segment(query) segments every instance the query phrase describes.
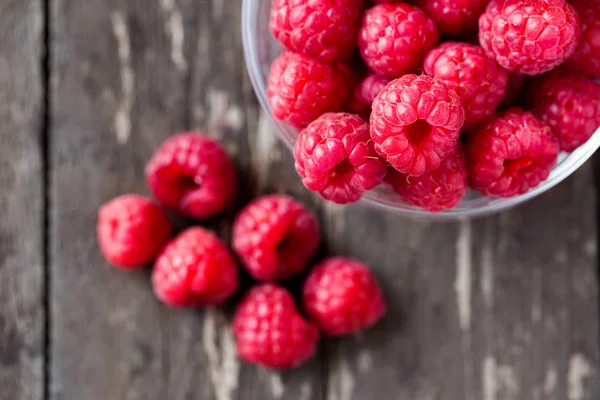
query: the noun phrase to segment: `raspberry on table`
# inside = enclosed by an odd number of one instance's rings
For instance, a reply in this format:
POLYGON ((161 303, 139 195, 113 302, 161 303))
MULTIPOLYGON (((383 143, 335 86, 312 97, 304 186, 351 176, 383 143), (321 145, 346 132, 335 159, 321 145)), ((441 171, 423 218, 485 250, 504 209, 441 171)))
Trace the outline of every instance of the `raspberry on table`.
POLYGON ((562 151, 570 152, 586 142, 600 126, 600 84, 592 81, 582 75, 562 69, 558 69, 543 76, 533 84, 532 92, 532 112, 544 123, 549 125, 558 141, 562 151))
POLYGON ((460 142, 455 150, 443 160, 439 167, 418 177, 412 177, 402 174, 391 168, 387 175, 385 180, 400 197, 405 202, 432 212, 437 212, 454 208, 458 205, 468 189, 468 173, 464 151, 460 142))
POLYGON ((233 294, 238 286, 238 271, 234 260, 225 244, 212 232, 200 227, 193 227, 184 231, 166 245, 156 261, 152 275, 152 280, 154 291, 157 297, 165 303, 177 307, 196 307, 221 303, 233 294))
POLYGON ((284 121, 297 128, 301 129, 324 113, 340 110, 349 92, 346 82, 347 77, 347 69, 343 70, 297 53, 285 52, 276 59, 271 66, 267 89, 267 93, 274 116, 278 119, 284 121))
POLYGON ((235 200, 237 181, 235 167, 220 144, 201 133, 180 133, 168 139, 157 149, 146 167, 146 177, 148 185, 155 198, 164 206, 185 216, 197 219, 205 219, 223 211, 235 200))
POLYGON ((433 20, 436 24, 441 34, 457 36, 467 34, 476 30, 480 15, 484 12, 489 0, 418 0, 414 3, 426 12, 433 20))
POLYGON ((385 76, 373 73, 367 76, 355 86, 353 91, 347 99, 345 108, 348 112, 359 115, 362 118, 368 121, 370 117, 372 102, 379 92, 391 81, 385 76))
POLYGON ((438 167, 443 159, 455 148, 464 120, 464 111, 460 99, 454 90, 449 90, 441 80, 427 76, 406 75, 389 83, 379 94, 373 102, 371 118, 371 137, 375 144, 375 150, 398 171, 413 176, 419 176, 438 167))
POLYGON ((374 71, 392 78, 396 78, 408 73, 415 72, 420 68, 425 54, 439 41, 439 34, 435 24, 423 10, 405 3, 397 4, 379 4, 366 11, 359 34, 359 45, 362 56, 369 67, 374 71))
POLYGON ((528 75, 534 75, 546 72, 561 64, 572 55, 576 47, 580 32, 578 16, 573 7, 564 0, 492 0, 479 20, 479 37, 481 45, 489 56, 493 57, 503 68, 528 75))
POLYGON ((568 66, 585 74, 593 78, 600 79, 600 0, 572 0, 571 3, 579 15, 581 31, 579 43, 574 53, 567 62, 568 66))
POLYGON ((500 67, 495 60, 487 57, 482 47, 470 44, 457 42, 446 42, 430 51, 425 58, 424 67, 425 73, 436 78, 445 83, 448 88, 455 91, 460 98, 465 111, 465 127, 472 127, 484 119, 493 115, 496 109, 506 94, 508 78, 508 72, 500 67))
POLYGON ((282 280, 302 272, 318 247, 320 239, 320 230, 319 223, 315 215, 304 208, 301 204, 291 197, 283 195, 267 195, 254 200, 241 211, 234 222, 233 231, 233 247, 243 263, 253 277, 259 280, 282 280))
POLYGON ((352 0, 321 0, 317 2, 312 1, 282 0, 273 0, 270 15, 270 27, 273 34, 288 50, 304 54, 325 63, 329 63, 348 59, 357 43, 357 36, 364 7, 362 1, 352 0))
POLYGON ((247 362, 277 369, 293 368, 298 366, 313 356, 320 335, 317 327, 312 323, 304 319, 297 310, 294 300, 290 293, 284 289, 272 284, 262 284, 251 289, 237 308, 233 321, 233 330, 236 342, 236 346, 240 357, 247 362))
POLYGON ((367 266, 354 259, 339 257, 331 257, 323 261, 313 269, 305 282, 303 289, 303 303, 306 313, 329 335, 340 335, 351 334, 369 328, 382 318, 386 311, 386 307, 381 290, 367 266))
POLYGON ((296 172, 303 178, 304 185, 309 189, 320 193, 323 198, 339 204, 351 203, 359 200, 364 192, 373 189, 381 183, 386 172, 386 167, 382 160, 378 157, 371 139, 368 124, 358 116, 346 113, 327 113, 311 123, 308 127, 301 131, 294 150, 296 172))
POLYGON ((143 196, 132 194, 117 197, 101 206, 98 213, 97 230, 97 238, 102 254, 112 265, 127 269, 140 267, 152 261, 158 254, 173 232, 173 225, 164 212, 147 198, 143 196))
POLYGON ((558 146, 549 127, 545 125, 532 114, 517 108, 513 108, 502 114, 491 119, 470 136, 467 148, 467 161, 470 182, 475 189, 488 196, 509 197, 522 194, 535 187, 547 179, 557 160, 558 146))

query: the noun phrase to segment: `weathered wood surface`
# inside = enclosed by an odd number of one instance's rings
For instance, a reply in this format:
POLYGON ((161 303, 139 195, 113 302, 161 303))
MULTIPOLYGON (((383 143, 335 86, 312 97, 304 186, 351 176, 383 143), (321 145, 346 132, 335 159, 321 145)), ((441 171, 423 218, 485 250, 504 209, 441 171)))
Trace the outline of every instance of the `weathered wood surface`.
POLYGON ((0 220, 0 399, 43 399, 44 385, 44 252, 44 223, 43 130, 43 36, 44 22, 41 2, 23 2, 19 0, 8 0, 0 3, 0 209, 2 213, 0 220))
MULTIPOLYGON (((497 216, 458 223, 436 223, 401 219, 358 205, 345 208, 327 205, 301 187, 289 153, 275 138, 271 124, 260 112, 243 65, 240 26, 240 0, 128 0, 50 1, 50 99, 49 117, 49 267, 49 315, 44 315, 43 187, 41 136, 43 125, 42 4, 9 0, 0 6, 0 118, 1 123, 0 176, 2 209, 8 210, 0 225, 0 399, 40 399, 48 382, 48 399, 177 399, 454 400, 583 400, 600 398, 597 259, 596 194, 589 165, 552 191, 516 209, 497 216), (142 168, 155 147, 173 131, 203 129, 224 142, 241 172, 242 194, 236 209, 254 195, 266 192, 286 192, 303 199, 321 216, 326 238, 323 251, 357 257, 371 264, 385 289, 390 311, 380 326, 358 337, 324 341, 313 361, 298 370, 279 374, 244 365, 236 358, 228 322, 233 307, 196 311, 169 309, 153 298, 147 271, 124 273, 107 266, 97 250, 94 228, 98 205, 124 192, 146 192, 142 168), (44 333, 48 334, 48 349, 44 349, 44 333)), ((233 210, 222 221, 210 224, 227 240, 233 210)))

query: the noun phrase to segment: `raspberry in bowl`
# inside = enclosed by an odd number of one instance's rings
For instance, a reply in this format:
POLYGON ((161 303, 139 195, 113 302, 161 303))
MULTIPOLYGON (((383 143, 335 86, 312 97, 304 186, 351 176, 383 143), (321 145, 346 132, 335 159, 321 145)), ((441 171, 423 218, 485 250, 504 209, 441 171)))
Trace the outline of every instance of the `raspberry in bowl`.
MULTIPOLYGON (((443 159, 449 155, 451 149, 441 145, 434 149, 439 155, 439 163, 429 156, 430 164, 417 165, 414 156, 411 159, 415 168, 410 171, 399 172, 394 178, 404 175, 403 179, 408 179, 408 186, 404 183, 399 183, 396 178, 395 185, 390 183, 390 179, 384 179, 382 184, 373 189, 362 192, 360 198, 362 202, 381 210, 401 215, 442 220, 454 220, 462 218, 490 214, 514 206, 530 199, 550 189, 572 174, 600 147, 600 129, 596 129, 589 139, 573 151, 561 151, 554 161, 550 160, 543 168, 548 168, 548 174, 541 174, 543 179, 521 194, 520 190, 508 197, 491 193, 487 195, 482 194, 483 189, 477 190, 470 188, 459 203, 452 208, 438 207, 434 204, 425 204, 418 199, 411 201, 406 201, 407 195, 402 196, 399 187, 417 187, 414 182, 433 182, 427 178, 441 174, 432 168, 442 163, 443 159), (410 172, 418 176, 412 176, 405 172, 410 172)), ((303 57, 309 57, 306 53, 319 54, 329 50, 334 42, 339 41, 340 45, 346 46, 349 42, 348 38, 335 35, 335 32, 352 32, 356 29, 355 25, 346 27, 339 25, 340 21, 331 22, 332 28, 323 32, 331 32, 331 35, 310 36, 321 40, 322 49, 311 48, 310 52, 305 49, 290 48, 279 42, 273 34, 273 28, 270 24, 272 0, 244 0, 242 17, 243 41, 246 62, 255 92, 263 108, 271 117, 276 127, 277 136, 290 148, 289 158, 294 157, 293 151, 301 133, 309 121, 303 121, 300 127, 295 127, 277 118, 272 108, 267 89, 271 67, 274 61, 287 51, 295 51, 303 57)), ((387 77, 379 73, 378 86, 386 86, 386 80, 391 82, 410 74, 419 75, 428 75, 434 78, 436 84, 441 80, 441 85, 454 86, 447 91, 454 91, 473 94, 472 98, 477 100, 480 93, 485 94, 487 89, 480 86, 488 84, 487 77, 492 71, 495 78, 493 83, 505 85, 506 74, 497 72, 489 64, 480 74, 476 69, 479 62, 473 68, 473 62, 484 53, 495 60, 496 55, 493 51, 487 52, 486 47, 480 44, 476 36, 470 39, 460 38, 456 36, 447 37, 443 35, 449 31, 448 27, 442 27, 438 26, 442 39, 434 44, 432 39, 436 36, 430 28, 431 35, 424 35, 420 38, 408 37, 395 38, 394 46, 414 46, 413 40, 422 40, 428 51, 435 51, 448 41, 460 42, 465 41, 475 46, 469 47, 461 44, 458 48, 461 58, 451 57, 455 61, 449 70, 445 65, 432 63, 432 55, 429 59, 431 66, 427 67, 427 54, 422 54, 423 60, 419 59, 420 66, 415 68, 413 63, 406 70, 386 72, 387 77), (476 88, 470 88, 470 82, 464 82, 459 79, 464 76, 478 76, 483 77, 476 88), (451 73, 456 73, 457 80, 452 82, 451 73), (469 51, 461 51, 465 48, 469 51)), ((358 96, 361 101, 360 107, 354 107, 352 93, 362 93, 363 88, 359 87, 370 75, 377 74, 377 71, 370 71, 367 67, 372 60, 360 60, 360 38, 358 36, 353 58, 340 57, 322 58, 311 63, 297 63, 303 67, 301 71, 304 76, 317 76, 323 68, 317 63, 324 63, 337 71, 331 76, 342 75, 346 88, 334 90, 341 96, 351 95, 345 104, 339 105, 339 99, 333 97, 322 105, 323 114, 328 113, 358 113, 362 119, 373 127, 373 121, 368 118, 371 108, 369 102, 377 98, 376 93, 369 92, 367 96, 358 96), (311 66, 318 66, 318 71, 307 69, 306 65, 311 66), (354 74, 347 72, 347 64, 354 70, 354 74)), ((444 105, 443 112, 433 112, 433 109, 422 112, 418 109, 429 96, 423 94, 428 92, 422 87, 427 80, 419 79, 414 89, 407 84, 403 85, 402 91, 389 91, 384 103, 378 100, 379 114, 383 119, 389 109, 386 105, 393 104, 396 110, 406 104, 406 100, 416 102, 406 109, 413 109, 418 112, 409 118, 396 120, 404 123, 413 125, 417 128, 428 127, 431 121, 438 126, 450 123, 449 117, 459 115, 459 110, 452 101, 453 96, 449 93, 446 100, 438 102, 444 105), (442 119, 427 119, 431 114, 443 117, 442 119), (397 101, 393 97, 397 93, 403 97, 397 101)), ((385 136, 379 135, 375 148, 380 159, 389 164, 389 155, 399 147, 411 148, 414 142, 409 147, 401 140, 414 140, 413 135, 391 135, 385 136)), ((298 90, 298 100, 306 100, 315 95, 315 91, 311 90, 311 86, 306 87, 302 86, 302 78, 294 82, 295 76, 287 72, 283 77, 291 87, 298 90)), ((460 146, 459 141, 463 143, 465 151, 469 148, 469 143, 476 132, 484 128, 467 123, 468 128, 463 126, 460 137, 456 142, 456 146, 460 146)), ((325 15, 332 16, 333 12, 327 13, 326 7, 322 8, 314 7, 314 1, 309 13, 301 13, 297 10, 296 18, 313 18, 317 19, 325 15)), ((512 167, 510 172, 516 174, 515 168, 528 169, 532 161, 538 159, 526 153, 522 159, 506 163, 512 167)), ((502 101, 497 112, 493 117, 500 118, 515 101, 506 101, 512 91, 507 83, 507 90, 506 98, 502 101)), ((479 101, 472 100, 467 104, 463 104, 465 115, 469 121, 473 119, 473 104, 480 105, 479 101)), ((428 185, 425 190, 415 190, 410 193, 433 195, 437 193, 436 188, 428 185)), ((545 135, 550 126, 531 130, 528 125, 522 128, 536 135, 545 135)), ((539 0, 539 3, 547 3, 552 6, 566 7, 563 0, 539 0)), ((530 15, 531 20, 550 26, 554 21, 541 21, 544 15, 530 15)), ((527 86, 531 79, 528 75, 536 68, 530 69, 524 68, 526 73, 525 91, 534 85, 527 86)), ((333 79, 324 80, 324 84, 332 86, 338 85, 338 79, 333 79)), ((398 4, 402 1, 376 1, 375 4, 388 3, 398 4)), ((421 27, 429 27, 429 22, 425 19, 419 22, 421 27)), ((565 59, 571 53, 571 49, 564 48, 563 55, 565 59)), ((404 161, 399 157, 395 157, 396 166, 400 166, 404 161)), ((374 36, 371 43, 376 47, 384 44, 378 44, 374 36)), ((305 143, 302 147, 312 149, 310 141, 305 143)), ((364 2, 364 11, 368 11, 369 2, 364 2)), ((421 145, 426 142, 419 136, 417 139, 421 145)), ((296 26, 301 26, 303 21, 295 20, 296 26)), ((506 0, 494 0, 493 2, 503 4, 506 0)), ((317 88, 321 90, 330 90, 328 86, 317 88)), ((354 18, 348 18, 348 23, 355 23, 354 18)), ((519 72, 508 71, 509 77, 519 72)), ((347 164, 350 154, 345 158, 340 156, 347 164)), ((464 190, 460 188, 456 192, 459 196, 464 190)), ((413 22, 409 19, 401 23, 409 24, 413 22)), ((573 64, 569 60, 565 60, 564 65, 573 64)), ((552 66, 557 62, 553 61, 545 64, 552 66)), ((347 47, 343 47, 343 53, 347 55, 347 47)), ((323 137, 333 137, 332 135, 323 133, 323 137)), ((436 88, 435 96, 442 95, 436 88)), ((546 70, 546 66, 538 68, 539 71, 546 70)), ((300 3, 296 1, 293 6, 297 8, 300 3)), ((418 6, 419 2, 406 2, 418 6)), ((403 26, 402 32, 411 30, 403 26)), ((303 104, 296 102, 289 102, 294 105, 303 104)), ((534 111, 532 107, 523 111, 534 111)), ((531 116, 542 120, 542 116, 531 116)), ((298 68, 289 69, 295 73, 298 68)), ((429 16, 435 21, 437 16, 429 16)), ((316 46, 320 42, 310 42, 316 46)), ((434 60, 444 60, 440 56, 434 60)), ((329 1, 322 4, 334 4, 329 1)), ((569 30, 563 34, 573 33, 569 30)), ((497 91, 493 87, 488 90, 497 91)), ((370 146, 370 141, 364 143, 370 146)), ((528 7, 527 11, 532 10, 538 12, 528 7)), ((290 94, 287 90, 282 93, 290 94)), ((550 43, 544 40, 543 44, 550 43)), ((367 82, 375 78, 371 77, 367 82)), ((456 176, 461 177, 457 172, 456 176)), ((482 124, 488 122, 484 120, 482 124)), ((419 129, 410 129, 414 131, 419 129)))

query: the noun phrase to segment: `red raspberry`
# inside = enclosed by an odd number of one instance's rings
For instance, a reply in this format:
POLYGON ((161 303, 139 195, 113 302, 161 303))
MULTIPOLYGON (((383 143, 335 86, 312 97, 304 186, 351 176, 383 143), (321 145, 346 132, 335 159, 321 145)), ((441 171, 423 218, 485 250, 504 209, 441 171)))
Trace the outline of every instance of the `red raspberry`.
POLYGON ((164 302, 173 306, 184 307, 195 307, 220 303, 232 295, 238 286, 238 276, 236 264, 228 249, 214 233, 201 227, 192 227, 183 232, 169 243, 156 260, 152 278, 155 295, 164 302))
POLYGON ((301 129, 324 113, 341 109, 348 93, 346 82, 347 73, 329 65, 296 53, 286 52, 279 56, 272 64, 268 82, 267 93, 275 117, 301 129))
POLYGON ((259 280, 280 280, 288 278, 301 272, 316 250, 320 239, 320 230, 317 218, 294 199, 288 196, 280 195, 269 195, 258 198, 245 207, 236 218, 233 228, 233 248, 253 277, 259 280))
POLYGON ((577 14, 571 5, 564 0, 492 0, 479 21, 479 37, 481 45, 485 49, 489 56, 494 57, 501 66, 509 70, 529 75, 535 75, 551 70, 569 58, 576 48, 579 35, 579 22, 577 14))
POLYGON ((316 326, 302 317, 298 312, 292 296, 284 289, 272 284, 263 284, 250 290, 238 307, 233 320, 233 330, 239 355, 245 361, 276 369, 292 368, 298 366, 310 358, 314 353, 319 337, 319 332, 316 326))
POLYGON ((433 20, 439 29, 440 33, 457 36, 466 34, 476 30, 480 15, 484 12, 489 0, 417 0, 415 4, 423 9, 433 20))
POLYGON ((556 163, 558 152, 558 147, 549 127, 545 126, 532 114, 514 107, 505 113, 490 120, 471 136, 467 148, 467 159, 470 181, 474 188, 484 194, 490 196, 510 197, 524 193, 546 179, 556 163))
POLYGON ((376 74, 370 74, 357 84, 346 102, 346 109, 351 113, 357 114, 362 118, 366 120, 370 119, 371 106, 374 99, 385 86, 389 83, 389 79, 382 75, 376 74))
POLYGON ((382 182, 386 169, 384 163, 378 158, 371 140, 368 124, 359 117, 355 115, 344 113, 326 113, 310 124, 307 128, 300 132, 294 151, 296 170, 303 179, 304 185, 309 189, 320 193, 323 198, 341 204, 358 201, 364 192, 373 189, 382 182))
POLYGON ((435 23, 420 9, 405 3, 398 4, 382 4, 374 6, 365 13, 359 35, 359 46, 363 57, 368 66, 374 71, 392 78, 399 77, 407 73, 416 71, 421 65, 425 54, 439 41, 439 35, 435 23))
POLYGON ((390 184, 395 192, 407 203, 433 212, 437 212, 453 208, 458 205, 468 189, 468 174, 463 147, 459 144, 451 154, 443 160, 439 167, 418 177, 411 177, 400 173, 391 168, 386 177, 386 182, 390 184))
POLYGON ((401 78, 390 82, 379 94, 373 102, 371 118, 371 135, 376 151, 400 172, 413 176, 418 176, 438 167, 441 161, 455 148, 464 120, 464 110, 457 94, 452 90, 448 90, 445 84, 438 79, 427 76, 406 75, 401 78))
POLYGON ((303 289, 303 302, 305 310, 314 321, 329 335, 339 335, 350 334, 370 327, 383 317, 386 311, 386 307, 381 290, 367 266, 358 261, 352 259, 339 257, 331 257, 323 261, 313 269, 305 282, 303 289))
POLYGON ((288 50, 304 54, 325 63, 348 59, 357 43, 357 36, 360 25, 363 9, 362 1, 352 0, 322 0, 318 1, 298 0, 273 0, 270 17, 270 27, 274 35, 288 50))
POLYGON ((470 44, 454 42, 446 42, 428 53, 425 59, 424 69, 427 74, 435 77, 444 82, 449 89, 456 91, 460 98, 465 111, 465 123, 466 127, 474 126, 482 120, 492 115, 506 94, 508 78, 508 72, 500 67, 494 60, 487 57, 482 47, 470 44))
POLYGON ((236 173, 233 164, 220 144, 201 133, 180 133, 168 139, 157 149, 146 167, 146 174, 147 182, 153 194, 161 204, 186 216, 198 219, 204 219, 221 212, 234 200, 236 192, 236 173))
POLYGON ((100 248, 105 258, 113 265, 127 269, 139 267, 152 261, 158 254, 171 235, 173 230, 172 224, 164 212, 145 197, 138 195, 131 194, 120 196, 106 203, 100 208, 97 225, 97 237, 100 248))
POLYGON ((546 124, 550 126, 559 143, 561 150, 569 152, 574 150, 587 141, 600 126, 600 84, 591 81, 580 75, 560 69, 541 77, 540 81, 535 83, 532 91, 534 100, 532 112, 546 124))
POLYGON ((594 78, 600 78, 600 0, 572 0, 571 2, 578 13, 581 26, 581 36, 577 47, 574 53, 568 61, 569 66, 577 70, 594 78))

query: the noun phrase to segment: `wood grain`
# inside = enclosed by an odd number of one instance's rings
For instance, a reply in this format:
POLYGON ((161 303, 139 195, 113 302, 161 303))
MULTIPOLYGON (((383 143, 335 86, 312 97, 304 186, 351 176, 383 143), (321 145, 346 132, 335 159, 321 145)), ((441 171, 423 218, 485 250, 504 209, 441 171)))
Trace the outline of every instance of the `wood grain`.
POLYGON ((43 31, 44 27, 42 3, 7 0, 0 4, 0 186, 0 209, 2 213, 0 230, 0 399, 42 399, 44 390, 44 305, 43 301, 44 253, 44 180, 42 172, 43 156, 43 47, 43 31))
MULTIPOLYGON (((59 0, 52 4, 52 71, 52 199, 51 228, 52 277, 51 386, 53 399, 73 398, 208 399, 227 400, 235 398, 277 399, 320 398, 321 371, 316 360, 300 372, 281 375, 239 364, 228 325, 232 307, 201 311, 171 310, 154 300, 146 271, 123 273, 105 264, 97 250, 94 229, 97 206, 117 194, 145 191, 142 167, 154 149, 172 132, 189 129, 203 130, 222 141, 240 170, 240 207, 253 195, 273 187, 283 176, 269 177, 269 170, 278 165, 269 161, 272 152, 282 152, 267 124, 258 122, 258 107, 243 65, 240 26, 241 2, 174 0, 120 2, 59 0), (258 130, 266 141, 261 148, 255 145, 258 130)), ((217 222, 208 223, 228 241, 233 209, 217 222)), ((294 172, 288 163, 287 178, 294 172)))
POLYGON ((359 206, 331 212, 331 243, 336 252, 353 255, 373 265, 386 290, 390 308, 386 320, 374 329, 356 338, 330 342, 331 353, 328 399, 388 399, 391 392, 395 398, 464 400, 529 399, 595 399, 599 397, 598 305, 597 301, 596 260, 595 194, 589 164, 556 189, 518 208, 497 216, 451 224, 440 224, 391 218, 359 206))
MULTIPOLYGON (((349 400, 353 399, 476 400, 528 399, 582 400, 600 398, 599 386, 596 201, 589 166, 548 194, 502 215, 470 221, 443 224, 401 219, 358 205, 343 208, 326 204, 304 189, 295 174, 290 152, 276 140, 272 125, 259 109, 243 64, 240 26, 241 0, 171 0, 91 1, 55 0, 51 3, 51 143, 50 250, 50 386, 52 399, 82 399, 349 400), (229 321, 235 300, 223 308, 198 311, 169 309, 153 298, 147 271, 121 272, 105 264, 97 249, 94 230, 97 206, 112 197, 125 192, 146 192, 142 167, 152 152, 172 132, 189 129, 204 130, 223 142, 241 172, 239 204, 208 225, 228 241, 234 212, 256 194, 284 191, 301 199, 322 218, 325 236, 322 254, 330 253, 356 257, 372 265, 385 290, 389 305, 388 316, 377 328, 353 338, 325 340, 314 359, 300 369, 278 374, 241 363, 235 354, 229 321)), ((28 172, 31 185, 20 185, 18 190, 35 191, 40 167, 28 172)), ((22 278, 35 282, 42 270, 28 271, 22 278)), ((32 234, 16 215, 11 224, 32 234)), ((9 367, 10 378, 21 373, 19 368, 9 367)), ((299 292, 300 280, 290 283, 293 292, 299 292)), ((29 291, 23 302, 40 299, 29 291)), ((36 263, 35 252, 24 262, 36 263)), ((22 382, 39 382, 27 375, 22 382)), ((21 129, 37 122, 31 118, 21 129)), ((26 216, 35 223, 35 212, 26 216)), ((29 136, 12 137, 22 142, 29 136)))

